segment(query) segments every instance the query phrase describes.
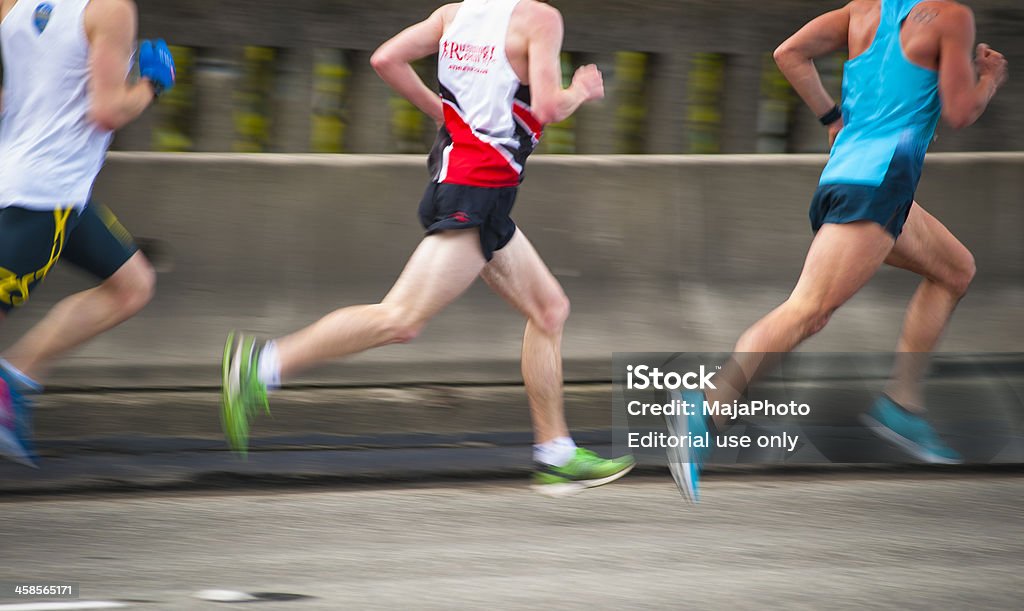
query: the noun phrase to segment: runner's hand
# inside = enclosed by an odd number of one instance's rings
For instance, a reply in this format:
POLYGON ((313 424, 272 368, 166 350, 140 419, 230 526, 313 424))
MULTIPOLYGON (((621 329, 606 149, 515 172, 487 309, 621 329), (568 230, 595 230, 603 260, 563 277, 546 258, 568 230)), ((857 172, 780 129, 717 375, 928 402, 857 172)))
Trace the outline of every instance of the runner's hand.
POLYGON ((595 64, 588 64, 578 68, 573 77, 571 87, 579 91, 582 96, 584 102, 602 99, 605 94, 602 74, 595 64))
POLYGON ((172 88, 176 80, 174 59, 165 41, 161 39, 155 40, 145 40, 140 43, 139 58, 140 76, 149 80, 152 84, 156 97, 172 88))
POLYGON ((841 118, 828 126, 828 133, 829 149, 831 150, 839 133, 844 127, 844 122, 842 118, 841 118))
POLYGON ((986 44, 982 43, 977 46, 975 63, 979 76, 990 76, 994 81, 997 88, 1002 86, 1008 80, 1008 68, 1007 61, 1002 54, 994 50, 986 44))

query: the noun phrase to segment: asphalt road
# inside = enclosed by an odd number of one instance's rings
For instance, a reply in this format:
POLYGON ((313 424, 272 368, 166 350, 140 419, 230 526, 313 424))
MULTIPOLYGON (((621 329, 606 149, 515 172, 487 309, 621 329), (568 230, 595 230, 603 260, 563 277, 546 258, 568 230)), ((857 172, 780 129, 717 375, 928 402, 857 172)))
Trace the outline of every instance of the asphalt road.
MULTIPOLYGON (((700 507, 685 506, 668 478, 634 478, 569 499, 553 500, 534 495, 520 482, 434 487, 263 490, 252 492, 85 497, 9 498, 0 500, 0 581, 79 582, 82 601, 120 601, 133 609, 226 609, 232 605, 199 601, 192 594, 213 588, 309 597, 290 601, 274 600, 243 605, 252 609, 705 609, 1019 608, 1024 579, 1024 479, 1019 474, 960 474, 789 476, 711 476, 700 507)), ((10 598, 0 600, 0 611, 16 608, 10 598)))

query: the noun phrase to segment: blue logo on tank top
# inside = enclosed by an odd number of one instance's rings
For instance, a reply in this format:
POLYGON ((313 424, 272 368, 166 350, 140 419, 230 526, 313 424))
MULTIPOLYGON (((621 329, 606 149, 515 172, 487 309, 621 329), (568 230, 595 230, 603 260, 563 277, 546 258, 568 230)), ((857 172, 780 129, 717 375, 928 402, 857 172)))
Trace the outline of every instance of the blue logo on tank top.
POLYGON ((34 24, 39 33, 42 34, 46 27, 49 21, 54 8, 52 4, 46 3, 42 3, 37 6, 34 15, 34 24))

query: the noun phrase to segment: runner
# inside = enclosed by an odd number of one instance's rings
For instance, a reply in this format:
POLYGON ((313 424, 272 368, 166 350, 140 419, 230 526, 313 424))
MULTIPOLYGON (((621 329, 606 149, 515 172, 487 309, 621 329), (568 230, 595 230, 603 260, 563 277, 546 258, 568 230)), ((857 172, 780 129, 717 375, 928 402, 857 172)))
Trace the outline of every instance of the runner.
POLYGON ((432 179, 419 206, 419 218, 427 233, 394 286, 381 303, 341 308, 293 335, 264 343, 240 334, 230 334, 225 350, 223 420, 228 441, 237 451, 246 452, 251 417, 268 406, 267 392, 279 387, 281 380, 316 363, 387 344, 412 341, 429 320, 464 292, 479 276, 527 318, 522 354, 522 371, 531 409, 536 443, 534 489, 557 497, 607 483, 625 475, 634 465, 632 457, 606 460, 573 444, 563 415, 561 337, 570 306, 563 290, 510 215, 527 158, 539 140, 544 124, 565 120, 583 103, 604 97, 602 77, 595 65, 579 67, 568 89, 562 89, 560 54, 564 26, 559 11, 537 0, 469 0, 440 7, 425 21, 415 24, 382 45, 371 58, 374 68, 388 84, 442 126, 428 161, 432 179), (409 63, 437 52, 440 96, 426 87, 409 63))
MULTIPOLYGON (((831 155, 811 204, 810 219, 815 235, 798 282, 789 299, 745 332, 736 345, 734 354, 716 380, 718 391, 683 393, 683 400, 702 406, 704 399, 732 403, 769 364, 772 354, 788 352, 825 327, 831 315, 869 281, 883 263, 912 271, 924 277, 907 310, 891 381, 866 418, 874 430, 920 459, 938 463, 961 463, 961 456, 943 442, 923 416, 922 383, 929 358, 975 273, 973 255, 936 219, 913 201, 926 151, 941 115, 952 128, 968 127, 978 119, 1007 77, 1006 59, 985 45, 979 45, 972 64, 975 30, 972 12, 960 3, 942 0, 855 0, 844 7, 814 19, 778 48, 774 55, 783 74, 828 129, 831 155), (827 94, 812 60, 846 49, 851 57, 844 70, 842 109, 827 94)), ((701 465, 710 449, 692 449, 669 456, 682 495, 696 502, 701 465)), ((727 425, 697 415, 668 423, 676 433, 701 435, 727 425)))
POLYGON ((144 41, 138 51, 142 79, 133 85, 126 81, 135 44, 136 8, 130 0, 51 0, 41 3, 25 0, 3 0, 0 9, 4 73, 0 146, 0 319, 26 301, 59 260, 65 260, 100 279, 100 285, 62 300, 0 359, 0 453, 18 462, 33 466, 30 396, 43 390, 39 381, 52 359, 130 318, 148 303, 154 291, 154 270, 109 209, 90 203, 91 188, 103 162, 113 132, 137 118, 159 94, 174 85, 174 63, 164 41, 144 41))

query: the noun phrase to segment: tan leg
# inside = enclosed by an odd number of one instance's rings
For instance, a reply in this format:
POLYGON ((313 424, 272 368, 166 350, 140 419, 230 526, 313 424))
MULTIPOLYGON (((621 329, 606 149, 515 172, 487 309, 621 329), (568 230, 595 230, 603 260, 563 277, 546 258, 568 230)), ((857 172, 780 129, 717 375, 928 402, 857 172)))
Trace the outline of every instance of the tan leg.
POLYGON ((908 409, 916 411, 923 411, 922 382, 930 362, 931 353, 937 345, 958 303, 966 292, 975 274, 974 258, 966 247, 957 240, 945 226, 915 202, 903 231, 886 261, 890 265, 908 270, 921 275, 923 279, 908 306, 897 348, 898 355, 887 393, 896 402, 908 409))
POLYGON ((569 313, 569 301, 561 287, 524 234, 518 229, 509 244, 495 254, 494 258, 483 270, 482 277, 494 291, 512 305, 527 318, 522 350, 522 372, 531 410, 536 442, 543 443, 569 435, 564 413, 561 344, 563 327, 569 313))
POLYGON ((380 304, 352 306, 334 311, 310 326, 277 341, 282 377, 289 376, 314 364, 333 358, 349 355, 382 345, 411 341, 417 336, 426 322, 463 293, 478 277, 486 262, 480 249, 478 229, 474 228, 444 232, 426 237, 417 248, 390 292, 380 304))
POLYGON ((17 368, 34 379, 41 379, 49 363, 55 358, 134 316, 151 300, 155 289, 155 273, 147 258, 138 251, 116 272, 99 286, 70 296, 57 303, 46 316, 9 349, 6 358, 17 368))
POLYGON ((737 399, 753 379, 770 364, 771 357, 792 350, 806 339, 823 329, 833 313, 870 280, 892 250, 894 239, 879 224, 866 221, 844 224, 826 224, 819 230, 808 252, 802 273, 790 297, 782 304, 747 330, 738 341, 733 356, 717 378, 719 389, 709 393, 708 400, 730 402, 737 399))

